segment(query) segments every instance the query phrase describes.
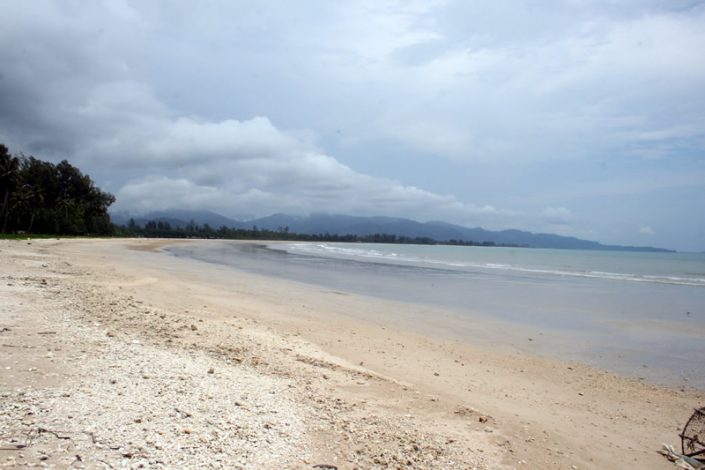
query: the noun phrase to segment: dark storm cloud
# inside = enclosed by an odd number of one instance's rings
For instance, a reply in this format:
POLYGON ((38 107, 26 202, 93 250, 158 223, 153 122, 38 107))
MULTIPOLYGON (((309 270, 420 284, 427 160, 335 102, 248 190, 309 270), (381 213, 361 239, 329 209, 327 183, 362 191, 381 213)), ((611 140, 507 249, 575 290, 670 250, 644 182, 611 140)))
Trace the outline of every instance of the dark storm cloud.
MULTIPOLYGON (((5 2, 0 37, 0 139, 14 150, 54 159, 69 158, 90 173, 99 175, 118 196, 118 207, 143 210, 176 206, 215 208, 229 215, 321 210, 444 219, 463 223, 559 230, 575 234, 583 219, 572 203, 591 213, 590 192, 605 194, 629 181, 644 189, 656 174, 664 181, 679 181, 700 171, 705 140, 705 60, 705 9, 700 2, 440 2, 314 2, 302 4, 215 2, 196 8, 189 2, 132 2, 119 0, 89 3, 65 1, 5 2), (513 180, 514 187, 482 185, 483 172, 515 169, 533 177, 513 180), (386 155, 406 152, 418 159, 403 172, 414 184, 401 181, 386 155), (473 183, 451 192, 436 170, 471 174, 473 183), (585 163, 609 158, 616 177, 603 183, 599 165, 585 163), (514 200, 506 194, 530 194, 514 200), (575 186, 588 187, 576 197, 575 186)), ((631 207, 619 217, 629 221, 633 236, 645 235, 644 226, 659 234, 657 214, 631 207)), ((674 199, 687 186, 672 186, 674 199)))

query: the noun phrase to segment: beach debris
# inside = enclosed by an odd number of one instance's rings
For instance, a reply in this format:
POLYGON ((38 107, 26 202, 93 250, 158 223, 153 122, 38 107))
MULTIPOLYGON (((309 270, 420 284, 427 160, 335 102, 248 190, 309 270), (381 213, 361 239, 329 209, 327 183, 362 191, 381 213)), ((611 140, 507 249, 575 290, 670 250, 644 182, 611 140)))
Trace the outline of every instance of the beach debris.
POLYGON ((483 416, 479 416, 478 421, 481 423, 486 423, 489 419, 489 417, 482 415, 483 416))
POLYGON ((213 369, 212 367, 208 369, 207 373, 210 374, 214 374, 214 367, 213 369))
POLYGON ((697 459, 705 469, 705 406, 695 410, 685 425, 682 432, 678 435, 681 437, 682 451, 683 455, 697 459))
POLYGON ((705 469, 705 406, 695 410, 684 426, 683 430, 679 435, 681 438, 681 445, 682 453, 677 453, 671 445, 663 444, 662 448, 659 452, 678 466, 687 470, 701 470, 705 469))
POLYGON ((705 469, 705 463, 702 462, 695 458, 675 452, 675 451, 672 445, 662 444, 662 448, 659 452, 671 461, 677 466, 686 470, 700 470, 705 469))
POLYGON ((465 406, 460 406, 454 413, 460 416, 469 416, 475 413, 476 411, 474 408, 465 406))
POLYGON ((183 418, 189 418, 193 415, 189 412, 185 411, 178 408, 174 408, 175 411, 183 418))
POLYGON ((312 467, 314 468, 322 470, 337 470, 338 468, 337 466, 328 464, 317 464, 312 467))

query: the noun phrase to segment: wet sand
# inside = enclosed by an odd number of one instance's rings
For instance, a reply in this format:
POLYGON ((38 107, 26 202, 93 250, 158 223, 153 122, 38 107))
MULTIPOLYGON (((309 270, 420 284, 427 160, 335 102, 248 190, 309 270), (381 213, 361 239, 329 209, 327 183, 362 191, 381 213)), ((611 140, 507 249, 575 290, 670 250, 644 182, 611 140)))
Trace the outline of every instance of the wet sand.
MULTIPOLYGON (((452 321, 452 314, 422 306, 388 301, 237 271, 230 268, 171 256, 157 250, 174 241, 140 240, 0 241, 0 315, 2 416, 0 420, 1 447, 30 443, 26 448, 0 453, 0 463, 98 466, 101 461, 112 465, 193 466, 310 468, 322 464, 346 468, 672 468, 657 452, 662 442, 678 444, 677 434, 694 408, 705 402, 703 391, 650 385, 579 364, 487 347, 487 338, 477 342, 452 340, 393 321, 402 308, 406 318, 435 318, 438 322, 452 321)), ((478 336, 489 330, 478 324, 478 336)))

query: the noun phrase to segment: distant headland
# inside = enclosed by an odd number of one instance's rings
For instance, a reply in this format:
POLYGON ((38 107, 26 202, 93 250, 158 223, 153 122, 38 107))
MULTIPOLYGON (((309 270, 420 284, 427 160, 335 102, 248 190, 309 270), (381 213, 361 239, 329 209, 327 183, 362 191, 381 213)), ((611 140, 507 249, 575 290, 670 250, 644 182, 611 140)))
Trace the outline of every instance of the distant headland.
POLYGON ((244 221, 232 219, 211 211, 171 209, 162 211, 156 211, 137 216, 126 212, 115 212, 110 215, 114 223, 126 227, 130 225, 137 230, 151 229, 155 232, 182 230, 199 226, 202 232, 212 231, 214 236, 227 230, 242 230, 254 233, 267 232, 284 235, 288 238, 296 234, 316 240, 365 241, 408 243, 412 242, 492 246, 511 246, 535 248, 622 251, 655 252, 674 252, 668 249, 645 246, 608 245, 578 238, 544 233, 534 233, 515 229, 495 231, 478 228, 470 228, 439 221, 421 222, 403 218, 377 216, 373 217, 353 216, 337 214, 314 214, 303 216, 280 214, 244 221))

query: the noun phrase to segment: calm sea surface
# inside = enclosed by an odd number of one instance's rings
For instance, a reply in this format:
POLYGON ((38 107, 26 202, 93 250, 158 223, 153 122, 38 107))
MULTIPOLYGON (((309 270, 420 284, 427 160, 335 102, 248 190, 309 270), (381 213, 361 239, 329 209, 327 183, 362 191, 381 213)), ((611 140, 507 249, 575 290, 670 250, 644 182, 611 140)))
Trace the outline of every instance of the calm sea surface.
POLYGON ((660 383, 687 384, 705 388, 705 254, 654 253, 405 245, 315 243, 293 243, 262 246, 223 242, 198 244, 169 248, 172 254, 230 266, 241 270, 319 285, 326 288, 447 309, 470 326, 475 320, 490 319, 500 326, 489 338, 463 337, 463 329, 454 324, 448 335, 455 338, 490 343, 511 342, 518 351, 535 352, 589 363, 606 369, 660 383), (532 335, 531 344, 516 344, 516 331, 532 335))

